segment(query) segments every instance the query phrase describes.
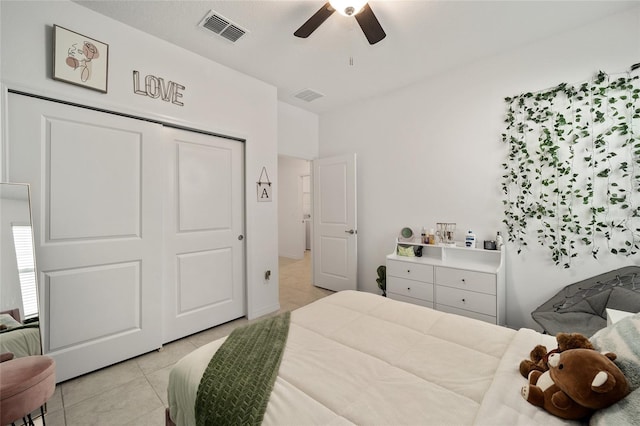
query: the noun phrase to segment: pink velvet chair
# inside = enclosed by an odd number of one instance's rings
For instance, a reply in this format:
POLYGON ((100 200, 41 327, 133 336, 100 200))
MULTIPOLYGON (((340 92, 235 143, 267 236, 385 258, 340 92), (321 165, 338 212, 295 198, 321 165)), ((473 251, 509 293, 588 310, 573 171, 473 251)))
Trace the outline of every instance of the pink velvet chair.
POLYGON ((44 426, 44 405, 55 392, 55 362, 51 357, 38 355, 16 358, 0 363, 0 425, 6 425, 21 419, 27 424, 33 425, 31 413, 40 407, 44 426))

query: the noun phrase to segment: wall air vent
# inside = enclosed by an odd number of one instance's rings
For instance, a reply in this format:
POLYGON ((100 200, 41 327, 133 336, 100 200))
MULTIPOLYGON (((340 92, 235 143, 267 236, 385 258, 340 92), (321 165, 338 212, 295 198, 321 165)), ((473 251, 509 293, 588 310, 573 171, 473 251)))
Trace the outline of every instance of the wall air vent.
POLYGON ((304 89, 293 95, 295 97, 299 99, 303 100, 307 102, 310 102, 321 97, 324 97, 324 94, 323 94, 311 89, 304 89))
POLYGON ((199 25, 200 27, 212 32, 234 43, 249 31, 242 28, 216 12, 211 9, 201 21, 199 25))

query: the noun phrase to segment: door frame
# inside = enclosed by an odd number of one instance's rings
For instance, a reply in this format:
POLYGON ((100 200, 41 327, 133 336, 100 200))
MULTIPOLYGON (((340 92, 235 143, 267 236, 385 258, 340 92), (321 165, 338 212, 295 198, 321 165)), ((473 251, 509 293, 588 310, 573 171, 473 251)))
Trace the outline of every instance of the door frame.
POLYGON ((312 160, 304 158, 285 155, 279 155, 278 174, 279 183, 278 206, 278 256, 299 260, 303 259, 306 250, 305 243, 305 225, 303 221, 303 177, 311 175, 312 160), (282 164, 284 159, 291 162, 291 167, 283 168, 282 164), (306 170, 304 170, 302 163, 306 163, 306 170))
MULTIPOLYGON (((314 249, 316 236, 316 219, 314 211, 315 197, 316 194, 315 187, 314 162, 324 159, 319 157, 310 160, 302 157, 297 157, 280 154, 279 156, 302 160, 310 162, 310 168, 309 172, 310 180, 310 189, 312 224, 310 231, 311 247, 311 277, 310 277, 312 284, 318 286, 315 282, 315 274, 319 264, 317 250, 314 249)), ((356 205, 354 216, 355 220, 354 225, 355 238, 357 238, 357 192, 354 188, 354 201, 356 205)), ((355 247, 356 248, 355 275, 353 280, 355 284, 353 289, 357 289, 357 240, 355 247)), ((298 193, 300 198, 302 195, 302 175, 299 176, 298 193)), ((354 169, 356 168, 356 155, 355 154, 349 154, 345 157, 353 158, 354 169)), ((354 174, 353 179, 354 187, 356 186, 357 170, 354 170, 354 174)), ((337 158, 335 157, 326 157, 329 158, 337 158)))

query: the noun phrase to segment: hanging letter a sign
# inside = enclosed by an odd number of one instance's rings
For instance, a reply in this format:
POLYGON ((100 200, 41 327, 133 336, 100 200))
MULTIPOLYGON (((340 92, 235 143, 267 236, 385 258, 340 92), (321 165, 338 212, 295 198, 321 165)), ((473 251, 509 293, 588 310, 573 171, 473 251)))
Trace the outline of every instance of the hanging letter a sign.
POLYGON ((272 202, 272 184, 269 180, 268 173, 267 175, 266 167, 263 167, 260 177, 257 183, 257 202, 272 202), (263 176, 266 177, 266 180, 263 180, 263 176))

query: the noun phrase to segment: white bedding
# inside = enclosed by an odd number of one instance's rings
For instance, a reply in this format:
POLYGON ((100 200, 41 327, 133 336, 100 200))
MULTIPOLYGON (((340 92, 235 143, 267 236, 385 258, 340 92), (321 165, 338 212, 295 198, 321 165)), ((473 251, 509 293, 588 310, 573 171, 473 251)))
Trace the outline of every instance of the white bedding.
POLYGON ((15 358, 41 354, 40 335, 40 330, 36 327, 28 327, 24 328, 15 329, 1 333, 0 334, 0 353, 4 353, 9 352, 13 353, 15 358))
MULTIPOLYGON (((343 291, 319 300, 292 313, 290 330, 284 355, 264 419, 266 425, 356 424, 413 425, 533 425, 576 424, 563 421, 524 401, 520 395, 520 389, 527 381, 519 374, 518 365, 538 342, 555 348, 555 338, 525 329, 518 331, 467 318, 396 301, 368 293, 343 291)), ((194 407, 199 380, 211 357, 225 339, 220 339, 197 349, 177 363, 170 374, 168 396, 171 419, 179 426, 195 424, 194 407)))

